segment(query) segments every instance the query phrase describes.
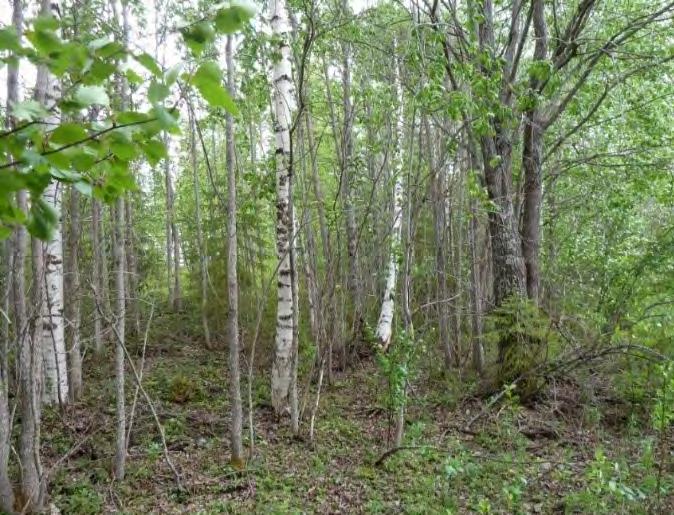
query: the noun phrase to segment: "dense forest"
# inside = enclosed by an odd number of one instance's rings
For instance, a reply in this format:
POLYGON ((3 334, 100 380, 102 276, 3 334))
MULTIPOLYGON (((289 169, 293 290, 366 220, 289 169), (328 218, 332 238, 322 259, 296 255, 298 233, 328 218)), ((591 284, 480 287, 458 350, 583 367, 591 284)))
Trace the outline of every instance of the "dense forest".
POLYGON ((3 0, 0 22, 0 236, 0 513, 674 513, 674 3, 667 0, 271 0, 259 3, 161 0, 3 0))

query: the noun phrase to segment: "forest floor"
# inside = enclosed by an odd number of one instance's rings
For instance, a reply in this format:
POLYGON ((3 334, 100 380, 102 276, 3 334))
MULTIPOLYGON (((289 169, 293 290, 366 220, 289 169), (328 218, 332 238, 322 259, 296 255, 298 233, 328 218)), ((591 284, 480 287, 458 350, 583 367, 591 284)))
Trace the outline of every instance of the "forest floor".
MULTIPOLYGON (((466 384, 429 374, 415 379, 411 387, 404 448, 382 459, 392 437, 392 423, 386 407, 387 387, 373 360, 362 361, 323 390, 316 421, 315 444, 292 438, 287 420, 277 423, 269 410, 267 380, 260 372, 254 383, 256 453, 242 473, 229 466, 226 351, 208 351, 177 332, 151 335, 142 380, 163 425, 171 461, 180 474, 182 490, 166 462, 157 427, 141 393, 138 397, 130 440, 126 479, 112 483, 110 471, 114 436, 114 393, 108 358, 93 358, 88 368, 97 370, 87 381, 87 392, 82 401, 64 410, 46 413, 43 428, 45 467, 50 473, 52 502, 65 513, 369 513, 674 513, 672 453, 674 437, 655 433, 642 407, 614 400, 600 384, 581 388, 572 381, 551 386, 545 397, 531 407, 521 407, 511 398, 488 408, 486 401, 459 392, 466 384)), ((135 387, 130 380, 127 389, 129 405, 133 403, 135 387)), ((303 421, 303 435, 307 433, 308 422, 303 421)))

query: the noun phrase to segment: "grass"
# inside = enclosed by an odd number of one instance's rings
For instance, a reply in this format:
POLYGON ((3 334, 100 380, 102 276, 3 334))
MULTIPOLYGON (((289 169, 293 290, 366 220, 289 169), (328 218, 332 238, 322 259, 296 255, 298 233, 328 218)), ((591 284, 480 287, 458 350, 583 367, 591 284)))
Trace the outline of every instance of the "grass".
MULTIPOLYGON (((558 400, 573 389, 568 385, 555 392, 557 396, 532 407, 522 407, 512 398, 490 410, 466 432, 464 425, 485 406, 483 401, 460 395, 462 384, 422 373, 411 387, 404 449, 391 455, 379 466, 374 465, 390 443, 394 427, 385 407, 386 387, 373 362, 361 362, 323 391, 314 444, 291 437, 287 421, 275 422, 268 406, 268 387, 264 372, 260 370, 254 386, 256 451, 243 473, 229 467, 226 351, 206 351, 183 340, 154 335, 145 366, 144 385, 154 401, 166 433, 168 448, 187 490, 180 491, 164 459, 157 428, 141 396, 138 401, 129 448, 127 476, 121 483, 110 480, 114 433, 113 392, 106 358, 91 358, 85 398, 62 413, 47 412, 43 428, 46 468, 60 460, 51 477, 52 501, 65 513, 297 513, 646 513, 674 511, 672 464, 664 464, 662 491, 658 500, 655 477, 660 467, 655 451, 657 439, 646 420, 633 415, 621 426, 606 424, 611 406, 558 400)), ((127 386, 129 406, 133 398, 133 384, 127 386)))

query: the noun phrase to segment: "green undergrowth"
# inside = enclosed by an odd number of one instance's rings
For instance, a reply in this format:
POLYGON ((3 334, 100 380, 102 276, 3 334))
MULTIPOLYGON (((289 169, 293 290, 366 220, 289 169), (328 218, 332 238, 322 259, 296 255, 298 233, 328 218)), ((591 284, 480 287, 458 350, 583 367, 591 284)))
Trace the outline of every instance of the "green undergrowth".
MULTIPOLYGON (((674 507, 671 447, 663 455, 662 438, 672 438, 659 432, 650 419, 636 412, 617 425, 609 413, 614 406, 581 402, 565 406, 552 403, 523 408, 513 392, 465 427, 484 410, 487 402, 464 397, 472 383, 421 371, 410 384, 404 448, 382 459, 393 438, 394 424, 386 401, 387 387, 374 362, 364 362, 323 387, 313 443, 307 441, 309 406, 303 425, 303 439, 297 440, 291 436, 287 421, 275 422, 268 405, 269 388, 263 371, 257 371, 252 390, 255 413, 255 453, 242 473, 229 466, 226 351, 207 351, 192 342, 166 336, 147 347, 142 381, 164 428, 167 447, 184 489, 180 489, 166 461, 157 427, 142 395, 137 396, 131 379, 126 387, 129 407, 135 402, 126 480, 113 483, 110 473, 114 438, 114 390, 104 368, 109 357, 90 357, 100 363, 87 378, 87 392, 81 402, 62 413, 47 411, 43 430, 47 467, 59 461, 51 476, 51 500, 65 513, 318 513, 667 513, 674 507)), ((137 360, 142 348, 139 341, 129 345, 137 360)), ((314 386, 305 404, 314 405, 314 386)), ((248 386, 244 377, 243 390, 245 406, 248 386)), ((249 445, 248 430, 244 427, 244 444, 249 445)))

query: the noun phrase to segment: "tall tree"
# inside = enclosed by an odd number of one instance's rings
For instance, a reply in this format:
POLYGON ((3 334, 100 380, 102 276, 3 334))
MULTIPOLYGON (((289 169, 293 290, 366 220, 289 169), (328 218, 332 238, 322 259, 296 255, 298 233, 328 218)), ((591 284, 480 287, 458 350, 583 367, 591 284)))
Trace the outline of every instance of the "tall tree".
POLYGON ((198 155, 196 143, 196 121, 192 103, 190 101, 189 108, 190 134, 190 155, 193 178, 193 182, 195 210, 195 220, 199 261, 201 308, 201 318, 206 347, 210 349, 212 345, 208 320, 208 273, 207 250, 205 244, 201 216, 201 209, 200 202, 201 200, 197 160, 198 155))
POLYGON ((66 331, 69 362, 69 369, 70 393, 72 400, 77 400, 82 392, 82 362, 80 333, 81 323, 81 301, 79 261, 80 243, 80 197, 77 188, 71 187, 70 194, 68 244, 68 249, 66 265, 67 269, 66 282, 69 302, 66 307, 66 331))
MULTIPOLYGON (((10 442, 12 430, 12 423, 9 405, 9 389, 10 385, 9 352, 10 333, 9 320, 9 302, 11 298, 14 302, 14 337, 20 354, 24 346, 23 336, 26 329, 25 280, 26 232, 25 227, 19 226, 5 246, 6 252, 5 257, 7 290, 2 292, 5 296, 3 317, 8 321, 3 323, 4 331, 2 335, 0 363, 0 510, 10 513, 14 510, 14 496, 9 475, 10 442)), ((7 122, 7 130, 16 128, 16 122, 11 115, 14 107, 19 101, 19 68, 17 63, 9 62, 7 68, 7 100, 6 104, 7 122)), ((21 0, 12 0, 12 27, 16 33, 18 42, 22 40, 23 26, 23 10, 21 0)), ((19 208, 25 207, 25 191, 22 191, 18 200, 19 208)))
POLYGON ((277 415, 288 412, 290 408, 290 391, 293 367, 294 309, 293 278, 295 271, 292 267, 291 251, 293 228, 293 212, 291 202, 292 162, 291 137, 292 112, 294 105, 294 88, 292 80, 291 50, 289 44, 289 26, 285 0, 273 0, 270 4, 271 28, 277 46, 271 81, 275 139, 276 177, 276 242, 278 261, 278 292, 275 349, 272 370, 272 404, 277 415))
MULTIPOLYGON (((239 291, 238 286, 237 259, 238 255, 237 234, 237 202, 234 134, 234 117, 228 112, 225 119, 226 127, 226 161, 228 193, 227 250, 227 268, 228 302, 229 307, 228 322, 230 393, 231 410, 230 436, 231 462, 236 467, 243 467, 242 427, 243 419, 240 383, 239 345, 238 306, 239 291)), ((230 95, 234 97, 234 73, 233 36, 228 35, 226 45, 227 85, 230 95)))
POLYGON ((392 327, 395 308, 395 297, 398 262, 402 232, 403 204, 403 160, 402 149, 404 142, 404 122, 403 93, 396 44, 394 44, 394 55, 396 55, 396 61, 394 65, 394 87, 397 104, 395 115, 396 141, 391 176, 393 183, 393 202, 392 209, 390 251, 384 294, 376 330, 376 337, 381 347, 386 349, 390 343, 392 335, 392 327))
MULTIPOLYGON (((48 206, 56 212, 58 220, 52 236, 44 245, 44 278, 45 300, 43 308, 43 345, 45 378, 43 392, 43 401, 48 404, 58 403, 63 404, 67 403, 69 398, 69 390, 64 325, 64 278, 62 220, 62 210, 63 184, 52 180, 44 191, 43 197, 48 206)), ((60 99, 59 83, 56 77, 52 75, 47 66, 42 65, 38 67, 35 95, 37 101, 51 110, 51 115, 44 120, 49 125, 58 125, 59 118, 56 105, 60 99)), ((42 0, 41 5, 41 16, 60 16, 58 3, 42 0)))

